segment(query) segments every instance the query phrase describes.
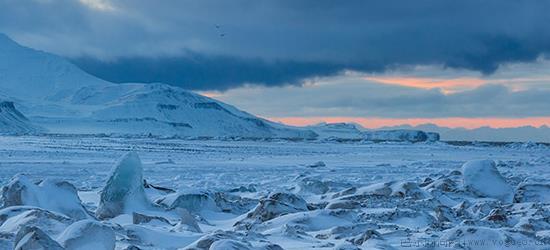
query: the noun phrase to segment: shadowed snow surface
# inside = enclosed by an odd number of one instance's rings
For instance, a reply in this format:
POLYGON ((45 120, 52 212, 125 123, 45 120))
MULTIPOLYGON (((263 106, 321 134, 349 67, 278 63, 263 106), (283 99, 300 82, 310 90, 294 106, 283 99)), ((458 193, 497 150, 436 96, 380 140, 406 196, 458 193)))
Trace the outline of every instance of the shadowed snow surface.
MULTIPOLYGON (((72 248, 77 245, 87 249, 173 249, 399 249, 424 249, 419 243, 432 239, 466 249, 477 249, 472 244, 486 244, 485 249, 544 249, 549 238, 548 167, 550 160, 547 148, 476 147, 468 146, 459 147, 442 144, 413 144, 383 143, 379 144, 271 141, 267 142, 179 140, 175 139, 19 136, 1 138, 0 158, 3 207, 0 211, 0 249, 13 249, 17 244, 72 248), (75 211, 82 211, 87 215, 85 219, 75 217, 75 211), (514 242, 529 242, 527 247, 512 245, 514 242), (64 194, 64 200, 57 201, 54 194, 64 194), (52 181, 52 177, 62 178, 69 182, 52 181)), ((448 249, 444 246, 435 249, 448 249)))

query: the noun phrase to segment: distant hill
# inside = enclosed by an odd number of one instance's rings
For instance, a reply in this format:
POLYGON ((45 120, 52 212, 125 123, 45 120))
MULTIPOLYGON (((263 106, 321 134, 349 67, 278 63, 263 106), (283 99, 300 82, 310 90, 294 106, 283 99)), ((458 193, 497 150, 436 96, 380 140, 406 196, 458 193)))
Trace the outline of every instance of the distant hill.
POLYGON ((433 124, 424 124, 416 126, 404 125, 379 128, 382 129, 416 129, 431 132, 439 133, 442 141, 484 141, 507 142, 525 142, 529 141, 550 143, 550 127, 546 126, 537 127, 529 126, 510 128, 499 128, 483 127, 474 129, 441 127, 433 124))
POLYGON ((348 140, 355 141, 383 141, 406 142, 424 142, 428 141, 430 142, 439 141, 439 136, 437 133, 427 132, 415 129, 393 129, 367 130, 359 125, 351 123, 322 123, 306 127, 319 135, 319 139, 325 140, 344 141, 348 140))

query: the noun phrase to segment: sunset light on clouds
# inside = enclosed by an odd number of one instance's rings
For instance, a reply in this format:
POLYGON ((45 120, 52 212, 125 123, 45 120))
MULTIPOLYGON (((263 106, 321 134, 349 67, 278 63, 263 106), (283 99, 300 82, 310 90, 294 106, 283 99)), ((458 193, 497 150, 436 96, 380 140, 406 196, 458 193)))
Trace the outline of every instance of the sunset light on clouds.
MULTIPOLYGON (((404 70, 378 74, 363 74, 355 72, 346 72, 344 76, 312 79, 300 87, 291 86, 267 88, 263 87, 247 86, 226 91, 204 91, 200 94, 230 102, 240 108, 244 108, 269 119, 287 124, 299 126, 311 125, 323 122, 351 122, 359 124, 366 128, 378 128, 388 126, 433 124, 444 127, 473 129, 486 126, 494 128, 505 128, 527 126, 550 126, 550 117, 545 108, 549 103, 546 93, 550 93, 548 86, 550 78, 544 71, 536 70, 535 72, 523 69, 527 65, 507 65, 505 69, 500 70, 489 76, 480 75, 470 71, 456 71, 434 67, 426 69, 409 71, 404 70), (514 74, 510 75, 509 68, 515 68, 514 74)), ((541 65, 548 65, 548 61, 541 61, 541 65)))
POLYGON ((410 77, 386 77, 365 77, 366 80, 387 84, 391 84, 410 87, 427 89, 436 88, 440 88, 446 93, 456 92, 456 91, 475 88, 487 83, 488 81, 477 78, 464 78, 446 79, 432 78, 410 77))
POLYGON ((55 54, 67 59, 89 74, 114 83, 163 83, 189 90, 226 103, 251 114, 295 125, 302 125, 320 122, 356 122, 370 128, 405 124, 414 125, 430 123, 448 127, 505 127, 550 125, 550 45, 548 3, 507 1, 472 2, 456 1, 418 2, 414 1, 392 2, 353 1, 344 3, 333 1, 260 1, 240 0, 236 2, 214 1, 160 1, 65 0, 59 1, 20 1, 0 7, 0 31, 23 46, 55 54))
POLYGON ((440 88, 445 93, 452 93, 476 88, 485 84, 502 84, 508 86, 513 90, 520 90, 525 89, 526 85, 530 83, 545 82, 550 82, 550 77, 546 76, 542 77, 497 79, 488 79, 469 77, 447 78, 427 78, 423 77, 375 76, 368 76, 364 78, 367 80, 385 84, 397 85, 425 89, 440 88))

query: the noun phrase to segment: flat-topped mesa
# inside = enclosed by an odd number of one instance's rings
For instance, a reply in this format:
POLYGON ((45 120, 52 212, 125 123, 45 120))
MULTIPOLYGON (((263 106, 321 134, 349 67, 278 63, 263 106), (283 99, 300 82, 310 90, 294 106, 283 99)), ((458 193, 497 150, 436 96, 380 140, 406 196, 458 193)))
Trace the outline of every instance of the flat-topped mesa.
POLYGON ((427 142, 425 141, 433 142, 439 140, 439 134, 432 132, 426 132, 419 130, 414 130, 401 129, 397 130, 381 130, 364 132, 366 140, 379 141, 396 141, 419 142, 427 142))
POLYGON ((312 130, 319 135, 318 139, 336 141, 356 140, 377 141, 409 142, 435 142, 440 140, 439 134, 434 132, 428 132, 420 130, 403 129, 387 130, 366 130, 359 125, 351 123, 321 123, 319 124, 305 127, 312 130))

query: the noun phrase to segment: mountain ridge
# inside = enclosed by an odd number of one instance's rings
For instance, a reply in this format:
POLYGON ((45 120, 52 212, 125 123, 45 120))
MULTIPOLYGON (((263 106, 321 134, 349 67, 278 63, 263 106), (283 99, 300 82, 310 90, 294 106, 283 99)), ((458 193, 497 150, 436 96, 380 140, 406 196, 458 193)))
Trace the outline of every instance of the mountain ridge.
POLYGON ((85 72, 65 59, 55 55, 25 47, 18 44, 4 35, 0 35, 0 76, 0 95, 16 103, 21 110, 31 121, 44 127, 49 133, 100 134, 142 134, 196 136, 270 138, 299 138, 312 139, 318 136, 314 132, 304 129, 275 123, 255 116, 224 103, 180 88, 160 83, 151 84, 135 83, 115 84, 97 78, 85 72))

